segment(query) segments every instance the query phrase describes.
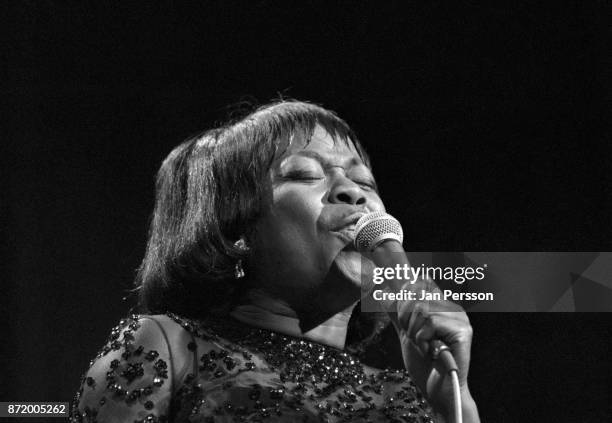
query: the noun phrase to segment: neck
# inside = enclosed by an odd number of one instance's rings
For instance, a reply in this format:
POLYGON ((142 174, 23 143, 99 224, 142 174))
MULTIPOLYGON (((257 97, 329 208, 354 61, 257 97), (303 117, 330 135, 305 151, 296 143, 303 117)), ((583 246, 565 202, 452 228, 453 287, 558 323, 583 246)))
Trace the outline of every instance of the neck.
POLYGON ((273 299, 261 291, 256 290, 250 292, 247 297, 249 301, 247 304, 237 306, 230 314, 235 319, 249 325, 285 334, 293 337, 306 339, 340 349, 344 348, 349 320, 354 304, 347 309, 334 314, 315 327, 304 333, 300 325, 300 320, 297 313, 287 304, 280 300, 273 299))

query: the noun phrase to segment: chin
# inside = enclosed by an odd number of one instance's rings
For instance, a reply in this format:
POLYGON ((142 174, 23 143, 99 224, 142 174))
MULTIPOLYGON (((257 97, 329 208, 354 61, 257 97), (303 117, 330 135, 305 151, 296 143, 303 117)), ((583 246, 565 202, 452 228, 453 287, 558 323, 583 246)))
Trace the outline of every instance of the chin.
POLYGON ((335 261, 338 271, 342 274, 356 286, 361 287, 362 281, 361 271, 362 267, 362 260, 366 264, 366 260, 361 254, 354 250, 343 250, 336 257, 335 261))

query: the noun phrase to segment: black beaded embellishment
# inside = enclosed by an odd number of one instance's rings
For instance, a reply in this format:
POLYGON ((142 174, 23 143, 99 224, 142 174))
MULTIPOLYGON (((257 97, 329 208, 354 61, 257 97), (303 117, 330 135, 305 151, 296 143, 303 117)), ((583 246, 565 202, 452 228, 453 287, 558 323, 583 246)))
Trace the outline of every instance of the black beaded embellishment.
POLYGON ((71 422, 95 422, 99 413, 111 402, 120 402, 135 410, 137 417, 135 423, 187 422, 213 422, 219 419, 242 422, 284 421, 323 422, 362 421, 433 422, 430 408, 406 372, 398 370, 376 370, 363 365, 357 358, 347 352, 313 342, 243 325, 230 319, 210 319, 195 321, 168 314, 171 319, 194 336, 199 342, 189 342, 182 346, 188 356, 195 356, 195 373, 189 372, 178 382, 168 410, 158 410, 151 396, 167 383, 170 365, 157 352, 135 344, 135 332, 141 327, 137 316, 122 320, 112 331, 107 342, 95 358, 101 358, 113 351, 121 351, 120 358, 112 360, 106 370, 106 378, 103 384, 90 377, 83 377, 71 410, 71 422), (88 404, 79 411, 77 405, 85 390, 101 390, 102 395, 96 404, 88 404), (135 382, 146 376, 151 382, 143 387, 135 382))
MULTIPOLYGON (((104 392, 107 394, 98 401, 97 407, 85 406, 82 412, 78 408, 79 401, 85 389, 99 390, 93 377, 83 377, 81 386, 72 403, 70 413, 70 421, 75 423, 88 422, 96 422, 100 410, 107 405, 109 401, 120 401, 131 407, 140 406, 147 410, 154 409, 154 402, 145 399, 154 393, 163 383, 163 379, 167 378, 167 363, 159 358, 152 366, 149 362, 160 356, 157 352, 152 350, 147 352, 144 357, 146 361, 141 356, 144 351, 144 346, 134 347, 135 333, 141 326, 138 321, 140 316, 134 315, 120 321, 118 326, 114 327, 106 343, 90 364, 114 351, 122 350, 121 359, 112 359, 106 373, 104 392), (153 384, 139 389, 130 389, 129 387, 134 381, 143 378, 149 367, 158 375, 153 379, 153 384)), ((167 417, 162 415, 149 414, 138 422, 151 422, 160 423, 168 421, 167 417)))
POLYGON ((259 421, 274 420, 283 417, 288 421, 400 421, 431 422, 431 410, 405 371, 384 370, 367 372, 359 360, 347 352, 306 340, 294 338, 269 331, 245 326, 231 320, 209 319, 201 322, 185 319, 172 314, 167 315, 196 337, 219 346, 204 352, 199 358, 199 378, 192 374, 186 377, 176 399, 181 408, 189 408, 191 419, 195 416, 234 416, 235 421, 259 421), (233 381, 242 371, 276 375, 273 386, 252 385, 248 391, 246 402, 234 395, 233 381), (219 407, 211 408, 204 393, 207 380, 228 379, 221 387, 228 399, 219 407), (392 392, 385 391, 387 386, 396 386, 392 392))

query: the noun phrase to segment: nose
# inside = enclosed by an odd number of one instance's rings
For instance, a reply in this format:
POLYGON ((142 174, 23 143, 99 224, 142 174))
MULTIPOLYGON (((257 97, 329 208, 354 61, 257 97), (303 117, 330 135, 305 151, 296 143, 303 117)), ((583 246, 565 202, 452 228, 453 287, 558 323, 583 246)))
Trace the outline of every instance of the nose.
POLYGON ((354 205, 364 205, 366 202, 366 198, 361 188, 355 182, 344 176, 338 176, 337 181, 332 188, 329 194, 329 201, 332 203, 340 203, 354 205))

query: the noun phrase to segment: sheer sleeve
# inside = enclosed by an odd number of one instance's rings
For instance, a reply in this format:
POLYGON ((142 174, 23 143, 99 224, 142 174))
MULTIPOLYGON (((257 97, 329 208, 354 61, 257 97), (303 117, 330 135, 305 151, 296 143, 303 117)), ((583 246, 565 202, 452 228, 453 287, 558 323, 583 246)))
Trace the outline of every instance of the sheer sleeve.
POLYGON ((135 317, 123 320, 113 329, 107 343, 92 361, 89 369, 82 379, 81 386, 72 407, 71 422, 130 422, 167 422, 174 382, 173 377, 171 352, 166 335, 160 324, 153 318, 135 317))

